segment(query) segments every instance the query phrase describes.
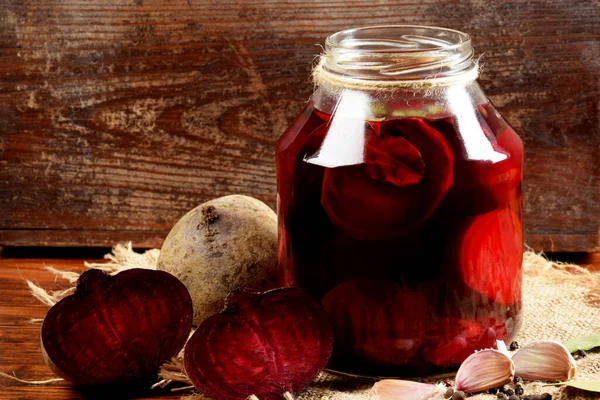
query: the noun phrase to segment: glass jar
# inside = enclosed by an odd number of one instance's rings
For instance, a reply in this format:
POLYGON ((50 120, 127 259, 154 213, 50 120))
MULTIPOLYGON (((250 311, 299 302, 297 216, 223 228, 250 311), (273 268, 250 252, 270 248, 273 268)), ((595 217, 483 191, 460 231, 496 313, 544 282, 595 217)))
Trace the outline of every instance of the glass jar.
POLYGON ((314 71, 315 90, 307 107, 279 139, 277 148, 279 240, 279 260, 286 285, 302 287, 322 302, 330 314, 335 330, 335 348, 329 367, 335 370, 371 375, 423 374, 457 365, 475 350, 495 346, 495 340, 511 341, 521 324, 522 238, 521 229, 523 142, 488 100, 477 83, 478 67, 468 34, 439 27, 385 26, 345 30, 328 37, 324 54, 314 71))

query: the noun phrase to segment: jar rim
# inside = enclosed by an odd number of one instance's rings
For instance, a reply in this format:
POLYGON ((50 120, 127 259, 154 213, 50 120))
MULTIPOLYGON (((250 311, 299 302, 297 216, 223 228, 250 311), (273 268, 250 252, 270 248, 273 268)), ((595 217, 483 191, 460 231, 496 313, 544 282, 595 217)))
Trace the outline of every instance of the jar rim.
POLYGON ((469 34, 454 29, 436 26, 416 25, 388 25, 366 26, 348 29, 337 32, 327 37, 326 42, 326 49, 332 49, 357 51, 363 51, 371 53, 409 53, 440 50, 450 50, 457 49, 461 47, 471 46, 471 38, 469 34), (397 34, 402 30, 411 31, 410 38, 408 32, 399 37, 404 38, 404 42, 384 36, 380 38, 374 37, 360 38, 357 34, 369 33, 374 35, 385 33, 389 31, 396 31, 397 34), (373 40, 385 41, 390 47, 381 46, 380 48, 358 49, 355 47, 364 43, 369 44, 374 44, 373 40), (444 43, 442 37, 448 37, 453 34, 456 40, 454 43, 444 43), (431 44, 433 46, 428 48, 420 47, 409 47, 410 46, 431 44), (416 35, 419 31, 424 31, 420 33, 430 33, 430 36, 416 35))
POLYGON ((476 67, 471 38, 468 34, 454 29, 432 26, 408 25, 381 25, 355 28, 339 31, 326 38, 325 45, 325 52, 322 57, 323 62, 320 68, 326 72, 338 76, 370 81, 393 80, 419 81, 425 79, 455 77, 469 73, 469 77, 474 76, 473 71, 476 67))

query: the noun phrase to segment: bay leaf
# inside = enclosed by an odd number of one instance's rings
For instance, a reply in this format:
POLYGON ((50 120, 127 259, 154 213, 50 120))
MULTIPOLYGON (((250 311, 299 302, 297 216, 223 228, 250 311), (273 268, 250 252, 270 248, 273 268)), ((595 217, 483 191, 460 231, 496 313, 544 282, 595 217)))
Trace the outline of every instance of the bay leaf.
MULTIPOLYGON (((569 381, 565 382, 560 382, 555 385, 560 385, 579 389, 592 392, 600 393, 600 381, 569 381)), ((548 384, 543 386, 549 386, 548 384)))
POLYGON ((592 349, 596 347, 600 347, 600 331, 591 335, 583 337, 570 340, 564 343, 565 347, 567 348, 569 352, 573 353, 579 350, 587 351, 592 349))

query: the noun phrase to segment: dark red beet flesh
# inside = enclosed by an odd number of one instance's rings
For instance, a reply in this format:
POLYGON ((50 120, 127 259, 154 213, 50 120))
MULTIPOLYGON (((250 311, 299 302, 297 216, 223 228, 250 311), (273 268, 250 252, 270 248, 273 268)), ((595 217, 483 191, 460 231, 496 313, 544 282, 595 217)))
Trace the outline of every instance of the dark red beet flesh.
POLYGON ((300 289, 287 288, 274 290, 260 294, 241 289, 233 292, 228 296, 225 311, 207 318, 198 328, 186 345, 184 360, 186 372, 196 388, 215 400, 244 400, 253 394, 262 400, 276 399, 280 400, 285 392, 295 393, 301 390, 312 381, 325 366, 330 357, 333 345, 333 333, 329 318, 323 307, 300 289))
POLYGON ((450 148, 443 136, 419 118, 407 118, 382 127, 378 137, 373 130, 368 130, 365 151, 365 162, 361 165, 339 168, 326 168, 321 197, 321 203, 333 223, 357 239, 374 240, 388 240, 396 238, 400 235, 409 235, 431 215, 452 184, 453 156, 450 148))
MULTIPOLYGON (((375 362, 382 365, 394 365, 408 362, 422 346, 424 337, 424 328, 425 303, 420 294, 411 291, 392 281, 366 280, 362 281, 346 281, 337 286, 323 297, 323 305, 330 315, 334 328, 336 343, 335 351, 340 353, 342 359, 348 354, 367 363, 375 362)), ((342 360, 338 364, 343 364, 342 360)))
POLYGON ((442 338, 440 342, 432 341, 428 341, 425 345, 423 350, 425 356, 428 361, 438 366, 458 364, 472 354, 475 349, 491 348, 495 347, 495 342, 498 335, 493 331, 483 330, 480 324, 464 319, 447 317, 431 321, 427 329, 428 336, 442 338))
POLYGON ((522 247, 521 226, 518 218, 510 208, 504 208, 474 217, 468 219, 463 229, 458 231, 452 251, 455 255, 455 262, 463 281, 469 288, 486 295, 492 300, 505 305, 515 304, 520 299, 522 257, 522 247), (490 269, 490 264, 496 267, 490 269))
POLYGON ((42 327, 42 343, 50 365, 58 374, 77 385, 91 385, 115 383, 150 377, 157 372, 160 365, 177 354, 184 345, 191 328, 193 312, 191 298, 185 286, 175 277, 165 272, 143 269, 126 270, 114 276, 110 276, 99 270, 91 269, 81 274, 75 293, 63 299, 48 311, 42 327))
MULTIPOLYGON (((429 374, 459 363, 475 350, 493 346, 496 340, 511 340, 521 323, 521 188, 523 143, 490 103, 475 108, 465 103, 463 113, 472 113, 467 126, 450 112, 426 117, 390 117, 382 121, 362 121, 359 116, 338 113, 333 116, 309 106, 280 139, 277 146, 278 187, 279 257, 285 285, 301 287, 330 310, 336 334, 335 348, 330 364, 335 369, 371 375, 429 374), (329 156, 344 152, 365 156, 341 162, 329 156), (377 349, 375 337, 388 344, 377 349), (312 163, 315 153, 321 163, 312 163)), ((420 114, 428 115, 424 104, 420 114)), ((402 110, 405 104, 398 104, 397 109, 402 110)))

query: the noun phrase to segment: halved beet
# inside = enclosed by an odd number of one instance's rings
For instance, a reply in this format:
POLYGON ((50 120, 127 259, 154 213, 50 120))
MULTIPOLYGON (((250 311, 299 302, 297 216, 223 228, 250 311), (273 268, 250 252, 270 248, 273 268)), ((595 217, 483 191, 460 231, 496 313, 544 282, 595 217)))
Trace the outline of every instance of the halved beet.
POLYGON ((42 345, 47 364, 56 374, 78 385, 91 385, 112 383, 150 377, 157 372, 160 365, 177 354, 185 343, 191 328, 193 312, 191 299, 188 291, 178 279, 166 272, 143 269, 126 270, 114 276, 110 276, 99 270, 91 269, 80 275, 75 293, 63 299, 49 310, 43 322, 41 335, 42 345))
POLYGON ((371 240, 385 240, 398 239, 411 233, 431 215, 452 184, 453 156, 450 148, 441 134, 421 120, 413 117, 386 122, 382 127, 380 136, 367 142, 365 153, 365 164, 353 166, 326 169, 322 187, 321 202, 331 221, 336 225, 358 239, 371 240))
POLYGON ((492 300, 505 305, 511 305, 519 301, 521 296, 522 240, 522 233, 520 220, 509 207, 470 218, 463 228, 457 232, 454 242, 450 244, 454 262, 465 284, 470 288, 487 296, 492 300))
POLYGON ((392 281, 382 280, 358 281, 360 280, 342 282, 324 296, 322 303, 329 314, 333 323, 336 340, 334 354, 350 355, 361 361, 388 366, 404 366, 416 354, 423 344, 425 327, 425 299, 418 293, 407 289, 392 281))
POLYGON ((243 289, 232 292, 227 298, 225 310, 206 319, 195 332, 186 345, 184 361, 186 371, 196 388, 215 400, 244 400, 253 394, 262 400, 279 399, 287 392, 294 393, 301 390, 312 381, 328 362, 333 346, 333 333, 329 318, 324 309, 311 297, 300 289, 284 288, 258 294, 243 289))

